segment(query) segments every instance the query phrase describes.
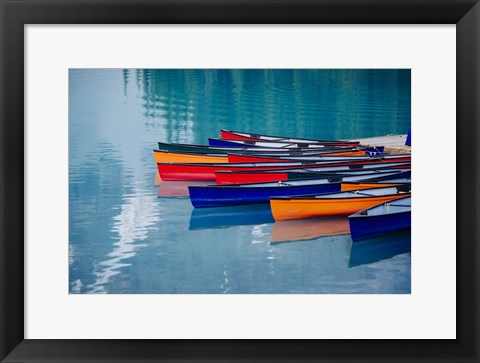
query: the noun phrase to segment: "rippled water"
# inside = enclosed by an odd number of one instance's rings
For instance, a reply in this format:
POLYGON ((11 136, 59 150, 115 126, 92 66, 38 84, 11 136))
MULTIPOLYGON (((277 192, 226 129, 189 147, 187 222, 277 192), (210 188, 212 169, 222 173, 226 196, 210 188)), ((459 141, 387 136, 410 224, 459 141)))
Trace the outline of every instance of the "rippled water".
POLYGON ((69 200, 70 206, 69 293, 410 293, 410 235, 399 235, 352 245, 349 234, 344 234, 345 219, 331 221, 311 220, 274 223, 268 207, 256 206, 194 210, 188 198, 177 196, 183 194, 181 185, 165 183, 154 187, 155 167, 152 153, 157 141, 206 144, 208 137, 218 137, 220 128, 321 139, 355 138, 407 132, 410 127, 410 70, 113 70, 71 69, 69 76, 69 200), (338 235, 328 236, 331 227, 338 235))

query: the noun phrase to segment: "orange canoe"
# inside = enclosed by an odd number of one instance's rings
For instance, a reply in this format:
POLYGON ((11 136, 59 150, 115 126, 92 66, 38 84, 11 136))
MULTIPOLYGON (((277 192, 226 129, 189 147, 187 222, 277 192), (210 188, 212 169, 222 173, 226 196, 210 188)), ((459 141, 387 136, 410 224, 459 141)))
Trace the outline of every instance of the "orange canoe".
POLYGON ((376 188, 389 187, 400 185, 401 185, 401 183, 397 183, 377 182, 368 183, 364 182, 365 183, 345 182, 347 183, 342 182, 341 185, 341 191, 347 191, 376 188))
POLYGON ((285 220, 328 216, 349 215, 378 204, 410 195, 412 193, 401 191, 405 188, 401 186, 396 186, 392 187, 378 188, 324 194, 312 196, 296 197, 275 197, 269 198, 273 216, 275 220, 285 220))
POLYGON ((200 154, 179 153, 163 151, 158 150, 154 150, 154 158, 156 163, 228 163, 228 156, 220 156, 200 154))

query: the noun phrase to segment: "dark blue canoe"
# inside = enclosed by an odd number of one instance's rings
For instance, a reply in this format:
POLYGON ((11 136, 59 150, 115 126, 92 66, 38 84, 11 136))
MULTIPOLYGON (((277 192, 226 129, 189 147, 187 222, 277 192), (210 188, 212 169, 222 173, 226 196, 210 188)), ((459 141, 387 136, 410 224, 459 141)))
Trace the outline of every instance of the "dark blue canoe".
MULTIPOLYGON (((329 193, 333 193, 341 191, 341 183, 327 178, 320 179, 311 179, 292 181, 226 185, 189 186, 189 193, 192 205, 196 208, 216 207, 238 205, 242 205, 264 203, 270 203, 270 197, 288 196, 300 196, 329 193)), ((344 176, 343 181, 360 181, 378 177, 377 173, 354 176, 344 176)), ((394 171, 384 174, 384 176, 396 176, 400 173, 394 171)))
POLYGON ((226 155, 232 153, 237 153, 242 155, 247 154, 279 156, 301 156, 314 155, 325 152, 328 150, 342 151, 355 150, 362 150, 357 146, 326 146, 320 149, 304 148, 280 148, 269 147, 265 148, 257 147, 247 147, 240 145, 224 147, 220 146, 197 145, 193 144, 168 143, 158 142, 159 150, 163 151, 187 153, 212 154, 219 154, 226 155))
POLYGON ((192 205, 196 208, 216 207, 223 206, 241 205, 263 203, 269 203, 270 196, 292 196, 329 193, 340 191, 342 185, 338 183, 321 183, 315 184, 303 181, 296 181, 294 182, 262 183, 254 184, 226 185, 196 186, 189 187, 189 192, 192 205))
POLYGON ((401 198, 366 209, 349 216, 349 221, 351 237, 354 242, 365 239, 409 229, 411 228, 411 196, 401 198))

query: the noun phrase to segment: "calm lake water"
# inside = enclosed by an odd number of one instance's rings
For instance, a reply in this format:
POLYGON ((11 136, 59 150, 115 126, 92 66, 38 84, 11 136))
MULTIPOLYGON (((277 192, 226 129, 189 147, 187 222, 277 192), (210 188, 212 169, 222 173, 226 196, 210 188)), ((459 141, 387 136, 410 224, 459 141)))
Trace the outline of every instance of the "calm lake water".
POLYGON ((157 147, 156 141, 184 143, 207 144, 207 137, 218 137, 221 128, 269 134, 325 139, 354 138, 407 133, 410 127, 410 70, 171 70, 71 69, 69 76, 69 293, 155 294, 194 293, 218 294, 223 293, 410 293, 411 277, 410 234, 402 234, 354 244, 345 230, 346 219, 289 221, 274 223, 268 207, 256 206, 194 210, 188 198, 171 196, 182 194, 181 185, 166 183, 154 186, 156 170, 152 150, 157 147))

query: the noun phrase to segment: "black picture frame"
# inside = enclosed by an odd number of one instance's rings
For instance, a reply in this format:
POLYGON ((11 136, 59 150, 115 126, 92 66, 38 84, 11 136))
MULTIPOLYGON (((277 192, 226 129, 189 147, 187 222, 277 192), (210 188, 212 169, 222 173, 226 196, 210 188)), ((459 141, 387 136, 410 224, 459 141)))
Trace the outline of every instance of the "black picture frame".
POLYGON ((0 184, 1 224, 0 359, 5 362, 112 361, 122 362, 157 361, 297 362, 309 361, 342 362, 412 362, 479 362, 479 218, 479 150, 480 6, 477 0, 390 1, 386 0, 299 0, 260 1, 170 0, 98 0, 70 0, 39 1, 0 0, 1 24, 1 118, 0 129, 1 145, 0 184), (159 23, 215 24, 220 23, 263 24, 456 24, 457 96, 456 144, 457 162, 456 177, 457 225, 457 339, 451 340, 201 340, 24 340, 24 170, 24 25, 29 24, 155 24, 159 23))

